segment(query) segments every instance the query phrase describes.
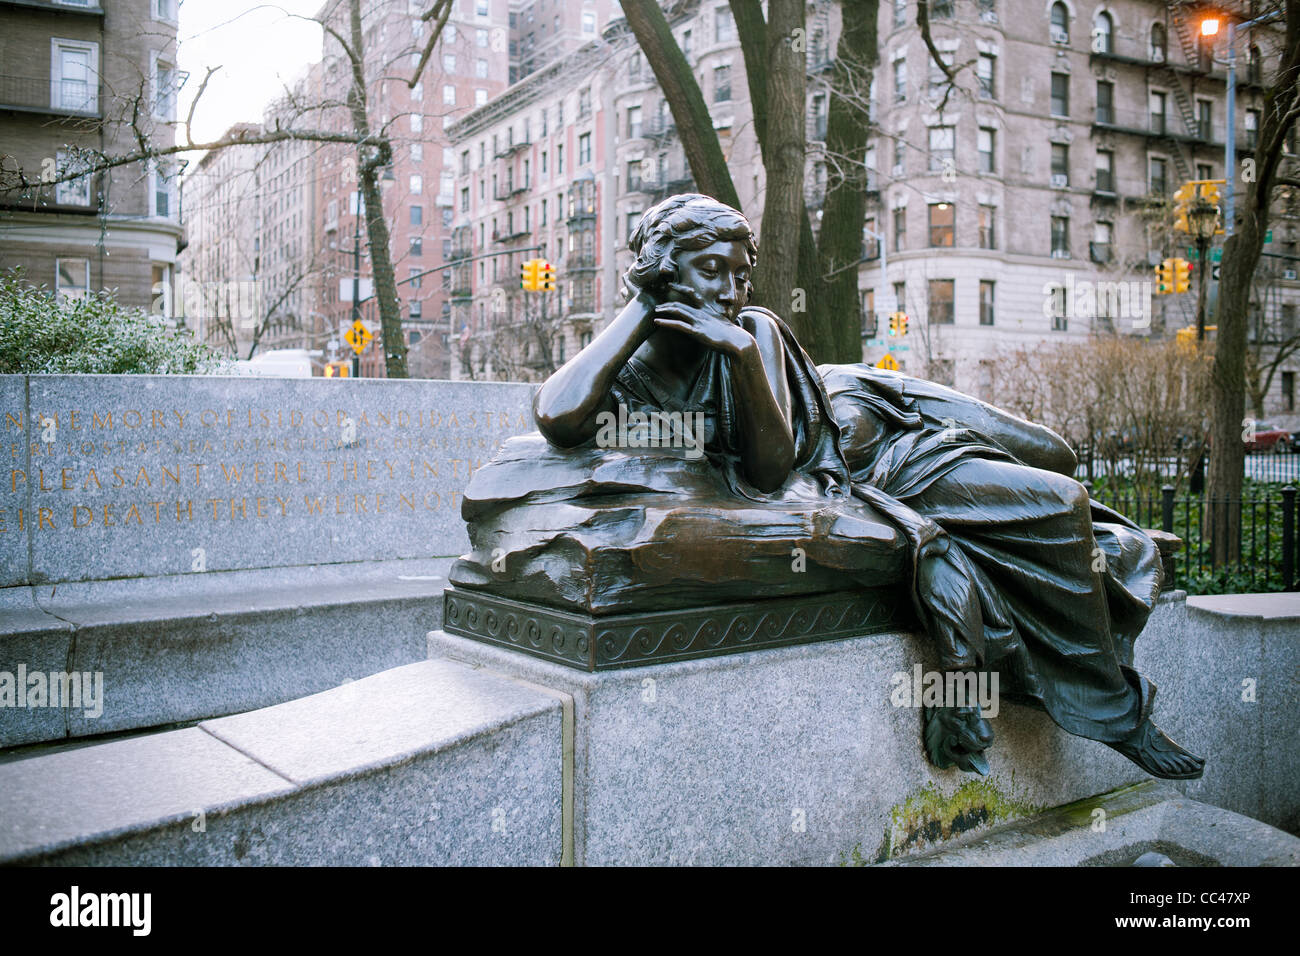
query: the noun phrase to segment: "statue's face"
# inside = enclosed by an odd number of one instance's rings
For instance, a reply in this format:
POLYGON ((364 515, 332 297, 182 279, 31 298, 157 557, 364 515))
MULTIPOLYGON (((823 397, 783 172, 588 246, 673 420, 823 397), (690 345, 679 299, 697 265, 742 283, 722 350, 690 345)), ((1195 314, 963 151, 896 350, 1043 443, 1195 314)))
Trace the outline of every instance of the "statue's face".
POLYGON ((734 322, 746 301, 746 288, 750 275, 750 263, 745 245, 737 241, 720 241, 702 249, 680 252, 676 258, 679 282, 692 288, 703 300, 704 308, 713 310, 734 322))

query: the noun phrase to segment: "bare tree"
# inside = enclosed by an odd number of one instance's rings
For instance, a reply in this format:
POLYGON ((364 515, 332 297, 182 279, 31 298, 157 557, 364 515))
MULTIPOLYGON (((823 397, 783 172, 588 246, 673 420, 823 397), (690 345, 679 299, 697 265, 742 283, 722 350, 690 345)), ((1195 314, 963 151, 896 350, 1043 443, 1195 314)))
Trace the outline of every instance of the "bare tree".
POLYGON ((1260 261, 1276 187, 1285 184, 1278 173, 1288 133, 1300 112, 1297 84, 1300 79, 1300 0, 1286 0, 1272 7, 1283 16, 1285 30, 1278 68, 1267 90, 1253 156, 1224 173, 1246 184, 1245 195, 1237 206, 1233 232, 1224 246, 1217 320, 1218 329, 1213 361, 1211 411, 1211 445, 1207 491, 1214 564, 1219 565, 1236 552, 1240 538, 1239 510, 1226 504, 1242 495, 1245 450, 1243 440, 1247 342, 1252 278, 1260 261))

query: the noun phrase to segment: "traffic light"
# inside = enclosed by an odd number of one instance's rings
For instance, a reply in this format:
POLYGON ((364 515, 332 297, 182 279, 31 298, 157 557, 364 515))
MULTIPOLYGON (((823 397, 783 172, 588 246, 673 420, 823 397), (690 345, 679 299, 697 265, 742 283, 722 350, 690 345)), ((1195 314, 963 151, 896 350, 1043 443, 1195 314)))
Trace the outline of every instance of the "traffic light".
POLYGON ((528 291, 538 291, 540 287, 539 284, 539 267, 541 260, 533 259, 524 261, 521 265, 521 289, 528 291))
POLYGON ((1162 263, 1155 267, 1157 277, 1155 293, 1160 295, 1171 294, 1174 290, 1174 259, 1165 259, 1162 263))
POLYGON ((1191 232, 1188 215, 1191 208, 1197 201, 1198 186, 1196 182, 1184 182, 1174 194, 1175 212, 1175 229, 1184 232, 1191 232))
POLYGON ((907 327, 908 317, 904 312, 898 311, 891 314, 889 318, 889 335, 901 337, 907 335, 907 327))
POLYGON ((329 362, 324 367, 324 377, 329 378, 339 377, 340 378, 347 378, 350 374, 349 362, 329 362))
POLYGON ((540 265, 539 282, 539 289, 546 291, 554 291, 556 287, 555 282, 555 270, 553 265, 547 261, 541 261, 540 265))
POLYGON ((1176 335, 1176 342, 1181 346, 1187 346, 1194 345, 1196 341, 1196 328, 1189 326, 1177 330, 1176 335))
POLYGON ((1190 282, 1193 265, 1187 260, 1179 258, 1173 260, 1174 264, 1174 293, 1180 293, 1187 292, 1190 287, 1190 282))

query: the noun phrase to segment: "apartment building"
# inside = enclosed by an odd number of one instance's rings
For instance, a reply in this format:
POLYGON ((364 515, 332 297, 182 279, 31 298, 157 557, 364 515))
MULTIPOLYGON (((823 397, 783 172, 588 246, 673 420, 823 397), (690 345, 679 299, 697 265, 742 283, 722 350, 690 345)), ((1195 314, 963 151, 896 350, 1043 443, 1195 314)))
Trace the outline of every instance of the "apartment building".
MULTIPOLYGON (((178 0, 124 0, 103 4, 93 0, 7 0, 0 3, 5 29, 0 32, 0 168, 9 174, 20 168, 30 181, 56 179, 56 171, 76 171, 87 149, 111 155, 128 155, 137 148, 137 134, 160 146, 173 145, 179 75, 176 68, 178 0)), ((179 164, 168 162, 132 164, 64 183, 0 192, 0 270, 21 266, 28 281, 68 296, 115 288, 121 303, 174 315, 173 278, 183 236, 177 184, 179 164)))
MULTIPOLYGON (((670 112, 624 19, 599 20, 600 37, 530 73, 485 107, 476 110, 448 130, 459 159, 453 253, 459 264, 453 279, 453 378, 540 380, 582 348, 623 305, 620 276, 632 263, 627 241, 644 211, 662 198, 695 188, 670 112), (548 260, 558 271, 555 292, 521 291, 520 264, 534 256, 548 260)), ((675 36, 700 80, 745 208, 761 228, 762 175, 745 87, 742 59, 728 5, 687 1, 666 11, 675 36)))
POLYGON ((512 85, 582 46, 595 41, 600 35, 600 31, 618 11, 617 3, 610 0, 512 0, 509 16, 509 84, 512 85))
MULTIPOLYGON (((876 188, 864 232, 888 244, 866 243, 874 262, 861 272, 867 360, 876 361, 892 344, 903 368, 978 394, 989 390, 1001 354, 1020 345, 1075 339, 1102 331, 1161 336, 1194 322, 1196 294, 1152 296, 1153 267, 1169 256, 1187 257, 1191 239, 1173 230, 1169 197, 1186 180, 1225 177, 1226 70, 1200 38, 1197 5, 1127 0, 1084 5, 1066 0, 951 0, 931 6, 936 47, 957 72, 959 89, 947 94, 942 72, 933 64, 915 24, 914 3, 881 4, 876 139, 870 154, 876 188), (878 319, 897 309, 911 318, 904 352, 878 319)), ((1241 40, 1237 112, 1238 162, 1251 156, 1263 101, 1262 77, 1276 62, 1266 35, 1241 40)), ((1294 253, 1295 226, 1282 209, 1269 253, 1294 253)), ((1289 302, 1300 294, 1293 271, 1283 270, 1276 293, 1289 302)))
MULTIPOLYGON (((1189 237, 1174 231, 1169 199, 1183 180, 1223 178, 1226 86, 1222 41, 1215 57, 1196 39, 1199 17, 1194 6, 1142 0, 1081 6, 1068 0, 953 0, 931 4, 935 45, 957 74, 954 90, 931 60, 915 23, 915 3, 884 2, 878 27, 880 58, 871 90, 861 91, 873 118, 860 288, 862 330, 864 359, 875 363, 890 351, 904 370, 989 395, 1001 355, 1042 342, 1080 341, 1100 331, 1162 336, 1194 322, 1196 295, 1154 296, 1154 265, 1171 256, 1188 257, 1189 237), (898 310, 908 314, 908 336, 890 337, 887 316, 898 310)), ((626 238, 643 210, 663 196, 693 188, 669 110, 625 25, 618 17, 601 26, 601 39, 528 76, 450 129, 459 156, 456 255, 479 257, 506 246, 487 239, 491 232, 511 236, 527 221, 529 234, 513 241, 522 248, 541 245, 560 270, 560 291, 548 315, 564 314, 548 361, 516 306, 519 255, 496 266, 476 258, 454 280, 455 376, 537 378, 587 340, 621 307, 616 278, 629 262, 626 238), (512 322, 532 361, 501 361, 503 332, 512 322), (591 137, 591 163, 573 163, 581 136, 591 137), (523 174, 528 161, 527 189, 488 189, 523 174), (580 227, 586 209, 592 209, 591 240, 580 227)), ((708 103, 744 209, 762 236, 763 171, 749 121, 748 86, 728 3, 687 1, 667 8, 670 24, 708 103)), ((826 181, 825 143, 839 7, 813 2, 807 15, 808 91, 807 204, 816 225, 826 181)), ((1258 325, 1294 329, 1296 221, 1282 202, 1261 277, 1258 325)), ((1276 64, 1275 36, 1263 31, 1238 45, 1237 159, 1250 158, 1267 74, 1276 64)), ((1274 405, 1293 406, 1294 374, 1288 367, 1277 375, 1274 405)))
MULTIPOLYGON (((450 271, 440 269, 450 261, 456 158, 444 131, 459 117, 496 96, 506 85, 508 50, 504 40, 508 18, 508 0, 460 0, 454 8, 436 50, 413 88, 409 85, 432 28, 419 18, 428 5, 417 0, 398 0, 363 7, 369 122, 386 130, 394 145, 393 163, 382 172, 381 184, 408 346, 408 366, 413 376, 444 378, 449 375, 450 271)), ((353 320, 352 280, 359 275, 362 320, 376 333, 376 342, 362 355, 362 375, 383 376, 384 366, 363 215, 359 221, 355 147, 327 144, 316 151, 316 224, 324 247, 318 308, 337 341, 353 320)), ((326 35, 320 85, 324 102, 343 103, 350 80, 350 68, 338 44, 326 35)), ((343 107, 324 111, 320 120, 330 129, 351 130, 351 120, 343 107)), ((341 26, 348 5, 331 0, 319 15, 341 26)))
MULTIPOLYGON (((266 315, 260 257, 259 209, 267 199, 262 181, 263 146, 244 146, 208 151, 183 178, 183 192, 187 208, 188 245, 180 257, 179 308, 186 325, 200 341, 230 357, 248 358, 256 334, 266 315)), ((260 124, 240 123, 225 131, 223 140, 261 134, 260 124)))

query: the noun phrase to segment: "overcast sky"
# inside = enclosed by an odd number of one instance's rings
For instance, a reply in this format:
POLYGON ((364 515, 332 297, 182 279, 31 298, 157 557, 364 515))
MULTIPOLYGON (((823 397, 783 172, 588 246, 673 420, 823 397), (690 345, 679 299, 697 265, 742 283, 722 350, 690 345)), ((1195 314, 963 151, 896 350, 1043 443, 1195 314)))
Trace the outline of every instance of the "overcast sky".
POLYGON ((219 138, 232 124, 243 121, 261 121, 263 108, 297 78, 308 64, 321 58, 321 29, 315 24, 289 15, 311 16, 319 10, 324 0, 281 0, 271 5, 250 0, 183 0, 180 9, 180 68, 191 74, 181 93, 179 115, 183 119, 208 67, 223 67, 209 83, 196 112, 193 127, 195 142, 219 138))

